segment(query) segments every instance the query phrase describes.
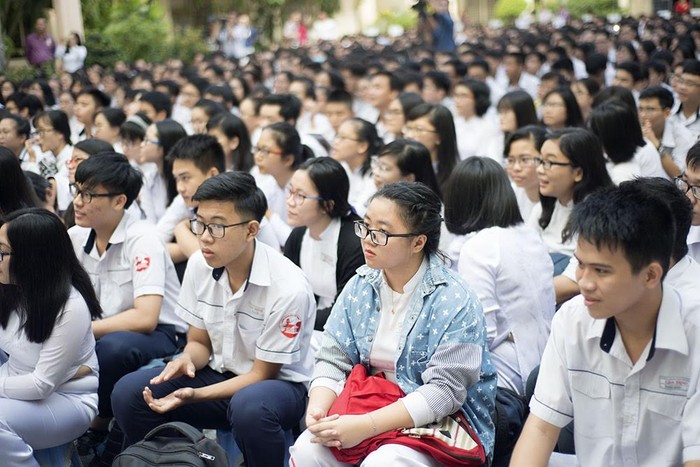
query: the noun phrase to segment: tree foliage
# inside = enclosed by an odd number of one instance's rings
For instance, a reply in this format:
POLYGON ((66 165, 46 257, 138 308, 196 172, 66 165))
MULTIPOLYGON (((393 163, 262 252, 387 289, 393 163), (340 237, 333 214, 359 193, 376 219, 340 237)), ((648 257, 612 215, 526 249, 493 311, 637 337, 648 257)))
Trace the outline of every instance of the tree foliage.
POLYGON ((569 0, 566 7, 573 16, 581 16, 585 14, 604 15, 619 11, 618 1, 614 0, 569 0))
POLYGON ((516 18, 527 8, 527 4, 525 0, 498 0, 496 3, 494 13, 497 18, 506 21, 512 21, 516 18))

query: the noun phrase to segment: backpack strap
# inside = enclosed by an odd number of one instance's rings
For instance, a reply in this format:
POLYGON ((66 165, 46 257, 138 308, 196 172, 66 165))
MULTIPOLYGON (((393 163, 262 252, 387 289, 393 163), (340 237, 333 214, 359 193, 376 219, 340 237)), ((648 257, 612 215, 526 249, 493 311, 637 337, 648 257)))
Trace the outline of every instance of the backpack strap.
POLYGON ((163 431, 171 430, 177 432, 194 443, 195 443, 202 439, 204 436, 201 431, 184 422, 170 422, 158 426, 145 435, 144 440, 147 441, 155 437, 163 431))

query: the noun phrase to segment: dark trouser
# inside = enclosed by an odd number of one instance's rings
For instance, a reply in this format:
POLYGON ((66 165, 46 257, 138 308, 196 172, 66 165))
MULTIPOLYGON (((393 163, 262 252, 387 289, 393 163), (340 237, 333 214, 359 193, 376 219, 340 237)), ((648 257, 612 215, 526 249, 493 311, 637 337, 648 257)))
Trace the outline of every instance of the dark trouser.
POLYGON ((112 411, 110 397, 114 387, 121 377, 137 370, 155 358, 165 357, 174 354, 178 349, 175 327, 171 325, 159 325, 152 333, 148 334, 126 331, 113 332, 102 337, 97 341, 95 348, 99 363, 98 416, 105 418, 112 418, 112 411))
POLYGON ((184 376, 155 386, 148 384, 151 378, 159 374, 163 369, 146 369, 127 375, 118 382, 113 393, 113 408, 116 420, 126 435, 126 446, 142 439, 148 431, 161 424, 172 421, 183 421, 201 429, 231 429, 249 467, 278 467, 284 464, 286 448, 285 431, 297 427, 306 407, 306 387, 302 384, 276 380, 266 380, 241 389, 229 400, 206 401, 182 406, 164 414, 153 412, 146 404, 143 398, 143 387, 150 385, 154 398, 163 397, 182 387, 198 388, 218 383, 231 377, 206 367, 196 372, 194 379, 184 376))

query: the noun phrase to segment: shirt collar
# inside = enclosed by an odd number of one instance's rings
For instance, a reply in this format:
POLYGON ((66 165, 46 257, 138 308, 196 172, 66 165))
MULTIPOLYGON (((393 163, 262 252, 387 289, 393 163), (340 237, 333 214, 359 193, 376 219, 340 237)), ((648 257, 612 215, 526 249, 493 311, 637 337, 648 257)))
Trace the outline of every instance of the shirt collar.
MULTIPOLYGON (((270 286, 271 284, 270 269, 268 253, 263 244, 258 242, 256 238, 254 241, 254 254, 249 273, 244 288, 244 292, 250 283, 263 287, 270 286)), ((212 269, 212 278, 218 282, 225 273, 225 267, 220 267, 212 269)))
MULTIPOLYGON (((112 234, 105 250, 109 249, 111 245, 123 243, 126 238, 126 229, 129 222, 129 216, 128 212, 124 211, 122 218, 112 234)), ((83 245, 83 249, 86 254, 90 254, 95 245, 96 237, 96 231, 90 228, 90 232, 83 245)))
MULTIPOLYGON (((672 287, 664 287, 661 305, 657 317, 654 334, 647 358, 647 362, 652 359, 657 348, 673 350, 685 355, 689 354, 689 347, 681 313, 681 303, 678 294, 672 287)), ((587 338, 600 338, 600 349, 609 354, 618 332, 613 317, 606 320, 600 319, 595 321, 587 334, 587 338)))

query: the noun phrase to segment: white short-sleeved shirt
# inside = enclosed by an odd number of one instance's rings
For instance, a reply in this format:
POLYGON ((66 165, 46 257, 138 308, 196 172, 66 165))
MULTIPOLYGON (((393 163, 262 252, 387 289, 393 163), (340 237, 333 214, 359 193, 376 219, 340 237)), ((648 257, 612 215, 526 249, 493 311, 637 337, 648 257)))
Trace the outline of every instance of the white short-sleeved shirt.
POLYGON ((156 225, 165 213, 168 206, 168 200, 167 183, 164 177, 160 175, 154 165, 148 166, 149 165, 142 166, 143 172, 143 185, 138 197, 138 201, 139 205, 145 214, 147 220, 156 225))
POLYGON ((698 327, 698 305, 687 301, 672 288, 665 285, 654 337, 635 364, 631 363, 614 320, 596 320, 591 317, 580 295, 563 305, 553 319, 551 335, 543 356, 536 388, 530 406, 533 414, 551 424, 562 428, 575 418, 574 433, 577 457, 581 466, 643 466, 680 465, 684 462, 700 459, 700 397, 698 392, 700 372, 700 331, 698 327))
POLYGON ((700 108, 696 109, 696 112, 691 114, 687 119, 682 110, 682 104, 677 110, 670 118, 675 120, 679 123, 687 128, 691 133, 695 139, 700 138, 700 108))
POLYGON ((700 226, 691 226, 687 239, 687 242, 689 250, 689 254, 696 262, 700 263, 700 226))
POLYGON ((194 218, 194 209, 188 207, 181 195, 178 194, 169 205, 163 215, 158 221, 156 225, 156 233, 165 243, 173 241, 174 231, 175 227, 181 222, 186 219, 190 219, 194 218))
POLYGON ((153 225, 147 222, 135 219, 126 211, 123 217, 110 238, 109 246, 100 257, 96 247, 96 235, 93 229, 75 226, 68 230, 77 257, 89 275, 101 304, 105 318, 133 308, 135 298, 145 295, 159 295, 163 297, 158 323, 175 325, 178 332, 186 332, 186 325, 175 313, 175 305, 180 286, 174 266, 164 244, 153 232, 153 225))
POLYGON ((539 219, 542 214, 542 207, 541 203, 537 203, 532 210, 528 223, 532 227, 538 232, 548 248, 550 253, 561 253, 571 257, 574 252, 576 243, 573 238, 565 243, 562 240, 561 235, 563 230, 566 226, 573 208, 573 200, 566 205, 562 205, 559 201, 556 201, 550 222, 546 229, 542 229, 539 224, 539 219))
POLYGON ((634 158, 629 161, 618 163, 614 163, 611 161, 606 161, 606 168, 609 175, 614 184, 618 185, 623 182, 642 176, 642 171, 638 162, 634 158))
POLYGON ((310 345, 315 320, 316 308, 312 290, 303 272, 283 255, 257 240, 252 265, 247 282, 235 294, 231 290, 228 275, 223 267, 215 269, 209 267, 200 252, 196 252, 189 260, 177 306, 177 313, 190 325, 207 331, 212 344, 212 354, 209 365, 214 371, 223 372, 230 371, 238 375, 250 372, 256 359, 272 363, 283 364, 277 379, 295 382, 309 383, 313 368, 313 356, 310 345))
POLYGON ((539 363, 550 331, 550 323, 555 311, 555 299, 552 278, 553 267, 547 248, 534 230, 524 223, 509 228, 493 227, 482 230, 468 237, 461 250, 458 269, 460 274, 475 292, 482 304, 486 321, 489 344, 493 361, 498 373, 498 385, 525 394, 525 384, 530 373, 539 363))
POLYGON ((530 217, 533 209, 538 203, 537 201, 534 202, 529 198, 525 189, 516 185, 513 182, 511 185, 515 194, 519 210, 523 219, 523 220, 527 221, 530 217))
POLYGON ((364 216, 367 208, 367 204, 369 199, 377 190, 372 174, 370 169, 363 175, 361 167, 356 170, 352 170, 344 160, 341 164, 345 170, 350 182, 350 188, 348 196, 348 200, 350 204, 355 210, 360 217, 364 216))
POLYGON ((493 143, 494 140, 502 140, 502 136, 499 128, 486 118, 475 116, 466 121, 463 117, 455 117, 454 121, 455 125, 459 155, 461 160, 474 156, 487 157, 493 159, 501 165, 503 161, 503 153, 492 153, 491 149, 498 146, 493 143))
POLYGON ((338 250, 338 245, 341 223, 340 218, 334 218, 320 236, 319 241, 313 238, 307 228, 303 236, 299 260, 301 268, 307 276, 314 292, 318 299, 317 307, 321 309, 330 307, 333 303, 337 294, 336 273, 338 250))
POLYGON ((676 119, 668 118, 665 123, 663 136, 660 145, 670 151, 675 164, 679 167, 681 171, 684 171, 686 166, 686 156, 688 151, 696 141, 698 137, 694 137, 690 130, 684 126, 676 119))
POLYGON ((670 179, 663 168, 661 161, 660 154, 653 144, 645 140, 646 141, 646 145, 640 148, 635 152, 634 159, 638 164, 641 172, 640 176, 645 177, 660 177, 670 179))

